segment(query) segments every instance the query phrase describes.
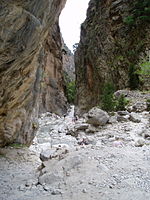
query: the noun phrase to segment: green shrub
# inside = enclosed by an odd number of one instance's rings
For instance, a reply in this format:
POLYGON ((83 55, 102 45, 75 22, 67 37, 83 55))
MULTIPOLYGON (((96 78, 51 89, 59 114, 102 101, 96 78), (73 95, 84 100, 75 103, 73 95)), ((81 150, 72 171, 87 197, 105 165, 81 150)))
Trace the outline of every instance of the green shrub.
POLYGON ((113 84, 111 83, 107 83, 104 85, 103 92, 101 100, 101 105, 100 107, 104 110, 108 112, 121 110, 125 110, 126 109, 125 107, 129 102, 122 93, 122 95, 121 95, 117 98, 114 97, 115 88, 113 84))
POLYGON ((136 72, 139 77, 141 85, 142 86, 146 86, 147 90, 150 86, 150 59, 148 54, 147 56, 146 56, 140 61, 139 68, 136 72))
POLYGON ((140 68, 141 69, 137 70, 137 74, 145 76, 149 76, 150 78, 150 61, 146 61, 140 64, 140 68))
POLYGON ((135 22, 135 20, 133 16, 127 16, 127 17, 123 19, 125 20, 123 20, 125 24, 129 25, 133 25, 135 22))
POLYGON ((115 110, 117 111, 120 110, 118 111, 126 110, 125 106, 126 108, 126 105, 130 102, 126 99, 128 98, 125 98, 124 94, 123 94, 119 96, 117 100, 116 98, 116 106, 115 110))
POLYGON ((66 88, 66 95, 69 103, 74 103, 75 99, 76 89, 75 85, 75 81, 74 81, 67 83, 66 88))
POLYGON ((111 83, 106 83, 104 86, 102 94, 101 104, 101 108, 106 111, 113 111, 115 107, 115 102, 113 97, 114 91, 115 93, 115 88, 113 84, 111 83))
POLYGON ((150 21, 150 0, 137 0, 134 4, 132 9, 131 11, 131 15, 126 17, 127 18, 123 18, 125 19, 123 20, 125 24, 130 25, 132 25, 138 23, 149 23, 150 21))

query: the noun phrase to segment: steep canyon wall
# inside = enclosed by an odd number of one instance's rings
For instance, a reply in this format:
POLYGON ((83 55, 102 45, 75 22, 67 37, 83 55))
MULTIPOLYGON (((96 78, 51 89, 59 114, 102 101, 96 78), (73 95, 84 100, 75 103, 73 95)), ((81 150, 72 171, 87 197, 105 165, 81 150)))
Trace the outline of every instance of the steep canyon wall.
POLYGON ((63 47, 60 30, 59 26, 57 21, 54 26, 53 26, 49 32, 48 37, 47 37, 43 46, 43 55, 44 59, 42 76, 41 85, 40 106, 40 113, 43 112, 49 111, 54 113, 60 115, 65 113, 67 109, 67 102, 66 98, 64 94, 64 80, 63 76, 64 70, 63 51, 63 47))
POLYGON ((45 53, 48 50, 43 47, 49 48, 48 35, 52 36, 52 31, 58 27, 53 25, 58 21, 59 15, 66 2, 66 0, 26 0, 0 0, 0 147, 13 142, 17 142, 30 145, 34 137, 36 130, 38 127, 37 119, 38 115, 40 94, 40 82, 42 81, 44 70, 48 70, 44 63, 48 63, 51 58, 46 58, 45 53), (47 46, 46 44, 47 39, 47 46))
POLYGON ((145 56, 150 48, 150 22, 148 9, 150 9, 149 1, 129 0, 90 0, 89 7, 87 13, 87 17, 81 28, 81 37, 79 45, 75 54, 76 75, 77 79, 76 81, 77 85, 77 104, 81 112, 85 112, 92 107, 99 104, 101 100, 102 90, 106 82, 113 83, 117 89, 122 89, 130 86, 134 82, 139 81, 137 76, 134 73, 134 67, 138 67, 138 63, 141 62, 141 57, 145 56), (138 16, 139 13, 145 16, 138 16), (141 2, 147 3, 145 5, 141 2))

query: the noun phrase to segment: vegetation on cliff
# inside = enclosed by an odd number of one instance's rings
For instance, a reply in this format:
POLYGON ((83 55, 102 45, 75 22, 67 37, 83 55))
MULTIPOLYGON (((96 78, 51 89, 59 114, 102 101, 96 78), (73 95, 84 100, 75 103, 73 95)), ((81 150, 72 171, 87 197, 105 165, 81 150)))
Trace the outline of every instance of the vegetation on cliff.
POLYGON ((69 103, 74 104, 76 92, 75 81, 70 81, 72 82, 68 82, 66 86, 66 96, 68 100, 69 103))
MULTIPOLYGON (((108 1, 102 0, 101 1, 95 0, 91 0, 89 6, 87 13, 87 17, 81 28, 81 37, 80 42, 75 53, 75 57, 77 82, 77 103, 81 111, 87 110, 104 100, 99 98, 102 96, 103 88, 107 82, 112 82, 117 90, 119 89, 129 88, 133 90, 138 89, 148 89, 147 79, 145 73, 149 73, 147 66, 149 67, 148 60, 141 62, 141 56, 142 60, 146 56, 146 52, 149 48, 150 40, 150 1, 146 0, 143 1, 139 0, 130 0, 122 1, 112 0, 108 1)), ((111 94, 108 99, 110 99, 111 94)))
POLYGON ((141 23, 139 24, 144 23, 150 23, 150 1, 148 0, 138 0, 135 2, 130 2, 134 5, 133 6, 131 10, 131 15, 130 15, 125 18, 124 17, 124 22, 129 25, 135 25, 141 23))

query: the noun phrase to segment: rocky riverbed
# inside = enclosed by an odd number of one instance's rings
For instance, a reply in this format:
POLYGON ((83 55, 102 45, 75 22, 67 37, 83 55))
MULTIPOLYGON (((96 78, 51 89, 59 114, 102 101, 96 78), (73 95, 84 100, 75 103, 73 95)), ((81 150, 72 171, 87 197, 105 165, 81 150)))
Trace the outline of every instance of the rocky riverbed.
POLYGON ((39 119, 39 129, 33 144, 30 148, 13 145, 0 150, 0 200, 77 200, 141 200, 150 200, 150 112, 146 111, 145 100, 142 95, 136 93, 136 98, 133 98, 135 95, 127 94, 132 100, 132 105, 125 111, 114 113, 105 120, 105 125, 101 126, 93 126, 92 123, 87 123, 89 113, 75 121, 73 115, 75 107, 71 107, 67 116, 60 117, 51 113, 42 114, 39 119))

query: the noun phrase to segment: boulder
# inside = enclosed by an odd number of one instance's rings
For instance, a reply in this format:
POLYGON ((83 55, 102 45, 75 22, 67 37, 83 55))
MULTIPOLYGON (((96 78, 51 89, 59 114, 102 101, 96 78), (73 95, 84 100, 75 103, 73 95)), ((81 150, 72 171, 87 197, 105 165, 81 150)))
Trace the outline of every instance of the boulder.
POLYGON ((56 149, 49 149, 42 151, 40 154, 40 159, 43 161, 47 161, 49 159, 53 158, 56 152, 56 149))
POLYGON ((132 107, 132 111, 137 112, 142 112, 148 109, 147 108, 146 102, 136 102, 132 107))
POLYGON ((131 113, 129 117, 129 119, 133 122, 137 123, 141 122, 141 118, 139 117, 137 113, 131 113))
POLYGON ((97 128, 91 125, 87 128, 89 129, 86 129, 86 133, 94 133, 98 131, 99 130, 95 129, 97 128))
POLYGON ((49 185, 54 184, 54 183, 62 181, 63 179, 61 176, 56 173, 52 173, 54 172, 50 173, 46 173, 39 177, 39 183, 42 185, 46 184, 49 185))
POLYGON ((135 146, 137 147, 141 147, 145 144, 145 140, 142 138, 137 138, 135 141, 135 146))
POLYGON ((109 124, 113 124, 117 122, 117 115, 113 116, 112 115, 109 119, 109 124))
POLYGON ((40 158, 42 161, 46 161, 50 159, 56 158, 59 157, 57 158, 62 159, 66 153, 67 154, 69 152, 68 148, 60 148, 62 147, 55 149, 49 149, 45 150, 40 153, 40 158))
POLYGON ((117 121, 120 122, 127 122, 129 118, 129 115, 125 115, 125 116, 118 115, 117 117, 117 121))
POLYGON ((88 113, 88 116, 87 123, 91 124, 95 126, 102 126, 106 124, 109 120, 109 116, 108 113, 102 110, 97 107, 92 108, 88 113))

